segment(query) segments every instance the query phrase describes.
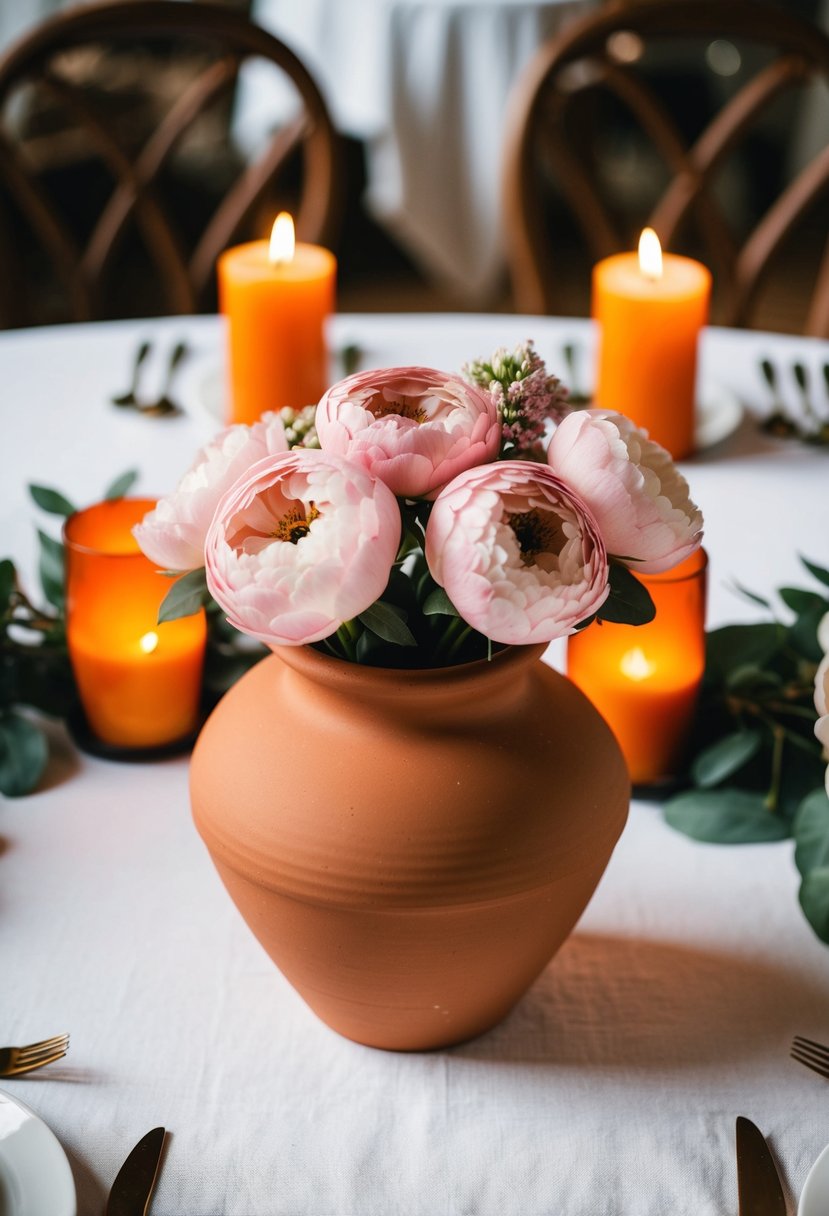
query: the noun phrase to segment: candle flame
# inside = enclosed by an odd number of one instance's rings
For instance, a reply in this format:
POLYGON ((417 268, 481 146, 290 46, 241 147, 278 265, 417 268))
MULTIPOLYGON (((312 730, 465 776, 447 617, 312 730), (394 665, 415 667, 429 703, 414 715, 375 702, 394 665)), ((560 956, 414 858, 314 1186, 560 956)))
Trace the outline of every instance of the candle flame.
POLYGON ((645 228, 642 232, 640 237, 638 251, 640 269, 643 275, 651 280, 656 281, 662 278, 663 271, 661 246, 656 232, 650 228, 645 228))
POLYGON ((632 680, 639 681, 646 679, 656 670, 656 665, 647 658, 641 647, 637 646, 624 654, 620 661, 620 668, 623 674, 632 680))
POLYGON ((295 233, 293 220, 290 214, 286 212, 280 212, 274 222, 270 240, 269 257, 270 263, 277 264, 290 262, 294 259, 295 245, 295 233))
POLYGON ((152 631, 142 636, 139 641, 139 646, 143 653, 150 654, 156 650, 159 642, 158 634, 152 631))

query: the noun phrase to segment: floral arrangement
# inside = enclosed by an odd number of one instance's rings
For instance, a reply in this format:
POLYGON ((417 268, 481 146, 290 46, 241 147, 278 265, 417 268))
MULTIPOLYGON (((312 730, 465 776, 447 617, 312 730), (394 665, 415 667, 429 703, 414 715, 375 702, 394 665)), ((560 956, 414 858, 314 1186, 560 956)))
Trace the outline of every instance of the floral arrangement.
POLYGON ((653 617, 651 599, 633 572, 666 571, 701 544, 702 518, 670 456, 622 415, 600 410, 572 410, 561 385, 529 344, 465 366, 463 376, 421 367, 388 368, 355 373, 329 388, 315 408, 267 414, 252 426, 232 425, 199 451, 180 483, 134 530, 142 550, 165 571, 180 574, 162 608, 162 621, 190 612, 212 597, 233 627, 269 646, 312 644, 345 660, 385 666, 432 667, 488 656, 495 647, 548 642, 602 619, 639 624, 653 617))
POLYGON ((794 860, 801 877, 800 902, 805 916, 819 938, 829 944, 829 648, 829 570, 801 558, 820 589, 782 586, 777 594, 793 618, 784 622, 771 601, 741 588, 737 589, 771 615, 773 619, 726 626, 706 634, 706 669, 697 713, 686 789, 665 803, 666 822, 695 839, 718 843, 746 843, 795 839, 794 860))

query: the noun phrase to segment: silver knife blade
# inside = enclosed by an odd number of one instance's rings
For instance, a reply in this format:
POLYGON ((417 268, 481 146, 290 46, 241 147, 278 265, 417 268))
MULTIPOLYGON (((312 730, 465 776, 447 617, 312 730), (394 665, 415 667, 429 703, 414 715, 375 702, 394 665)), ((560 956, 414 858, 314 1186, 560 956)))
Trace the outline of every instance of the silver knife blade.
POLYGON ((131 1151, 118 1173, 111 1189, 107 1205, 106 1216, 146 1216, 160 1161, 165 1135, 165 1128, 157 1127, 146 1134, 131 1151))
POLYGON ((755 1124, 745 1117, 739 1116, 736 1121, 736 1139, 739 1216, 786 1216, 786 1203, 776 1166, 764 1137, 755 1124))

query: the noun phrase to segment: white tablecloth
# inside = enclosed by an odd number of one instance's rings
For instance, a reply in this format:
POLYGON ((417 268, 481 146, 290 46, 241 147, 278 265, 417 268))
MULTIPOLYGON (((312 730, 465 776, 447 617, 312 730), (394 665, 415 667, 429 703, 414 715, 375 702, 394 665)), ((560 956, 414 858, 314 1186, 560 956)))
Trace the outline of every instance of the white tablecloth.
MULTIPOLYGON (((425 272, 472 306, 484 304, 498 286, 504 265, 500 200, 504 111, 509 91, 541 42, 594 5, 597 0, 351 0, 253 0, 252 17, 291 46, 308 66, 329 103, 335 123, 342 132, 365 142, 367 159, 367 206, 425 272)), ((284 101, 276 75, 263 64, 253 64, 242 74, 236 126, 241 143, 249 149, 256 147, 278 117, 284 101)))
MULTIPOLYGON (((110 763, 78 753, 56 727, 56 755, 43 790, 25 799, 0 803, 0 1042, 23 1043, 67 1029, 73 1037, 67 1059, 26 1079, 0 1082, 47 1120, 66 1149, 76 1177, 80 1216, 97 1216, 125 1152, 151 1127, 163 1122, 172 1133, 152 1208, 153 1216, 717 1216, 735 1212, 734 1117, 747 1114, 770 1137, 792 1200, 829 1134, 828 1084, 787 1058, 794 1032, 829 1040, 829 950, 816 939, 799 911, 791 843, 738 847, 698 845, 668 829, 655 804, 637 803, 599 890, 570 940, 505 1022, 473 1043, 429 1054, 391 1055, 345 1042, 317 1021, 274 968, 230 904, 189 818, 186 758, 142 766, 110 763)), ((221 360, 218 321, 204 318, 66 328, 0 335, 3 439, 0 449, 0 548, 32 568, 34 525, 55 528, 26 498, 26 482, 53 484, 83 504, 127 467, 141 467, 140 491, 165 492, 215 421, 206 407, 221 360), (124 386, 138 339, 154 337, 153 375, 176 338, 184 334, 198 350, 179 386, 189 412, 182 420, 150 420, 111 408, 107 396, 124 386)), ((734 598, 725 585, 733 578, 761 592, 802 579, 797 552, 829 565, 829 454, 764 437, 748 416, 736 434, 684 466, 705 513, 711 568, 710 623, 750 619, 758 610, 734 598)), ((365 364, 422 361, 445 367, 530 335, 555 369, 564 340, 586 338, 587 324, 546 318, 337 317, 332 342, 359 341, 365 364)), ((712 330, 705 335, 703 380, 737 392, 749 408, 767 404, 755 361, 769 351, 782 367, 800 354, 815 371, 829 355, 828 344, 712 330)))

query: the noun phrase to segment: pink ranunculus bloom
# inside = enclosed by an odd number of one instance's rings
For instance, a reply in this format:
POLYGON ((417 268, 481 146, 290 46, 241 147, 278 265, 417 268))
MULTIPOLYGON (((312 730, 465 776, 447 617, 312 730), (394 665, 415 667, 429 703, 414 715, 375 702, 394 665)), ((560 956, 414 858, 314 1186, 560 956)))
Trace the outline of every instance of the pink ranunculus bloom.
POLYGON ((629 565, 634 572, 654 573, 670 569, 696 550, 702 541, 703 515, 690 499, 688 483, 675 466, 668 452, 622 414, 601 410, 584 410, 567 416, 555 430, 546 453, 550 468, 587 503, 596 521, 608 553, 629 565))
POLYGON ((391 491, 362 467, 338 456, 310 449, 293 451, 259 462, 231 488, 218 505, 205 545, 207 585, 233 626, 269 645, 302 645, 330 636, 346 621, 368 608, 385 589, 399 546, 402 522, 397 501, 391 491))
POLYGON ((544 643, 573 632, 578 624, 594 614, 608 596, 608 565, 605 547, 587 506, 546 466, 532 461, 502 461, 463 472, 441 492, 434 504, 427 527, 425 549, 428 566, 464 620, 488 638, 506 644, 544 643))
POLYGON ((173 493, 162 498, 133 530, 141 550, 164 570, 187 571, 204 566, 204 542, 218 502, 238 477, 254 464, 269 456, 287 451, 288 447, 283 424, 277 413, 269 412, 252 425, 238 424, 226 428, 199 450, 192 464, 173 493))
POLYGON ((430 498, 461 471, 496 458, 500 443, 500 420, 490 394, 452 374, 421 367, 404 367, 365 371, 351 376, 330 387, 319 402, 315 421, 321 449, 346 456, 361 463, 402 498, 430 498))
MULTIPOLYGON (((819 718, 815 725, 815 734, 821 743, 823 748, 825 757, 829 759, 829 612, 821 620, 818 630, 818 639, 825 656, 819 665, 815 679, 815 693, 814 697, 815 705, 819 718)), ((829 796, 829 767, 827 767, 826 776, 826 789, 829 796)))

